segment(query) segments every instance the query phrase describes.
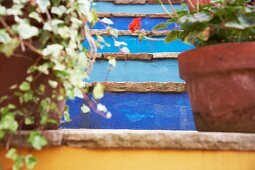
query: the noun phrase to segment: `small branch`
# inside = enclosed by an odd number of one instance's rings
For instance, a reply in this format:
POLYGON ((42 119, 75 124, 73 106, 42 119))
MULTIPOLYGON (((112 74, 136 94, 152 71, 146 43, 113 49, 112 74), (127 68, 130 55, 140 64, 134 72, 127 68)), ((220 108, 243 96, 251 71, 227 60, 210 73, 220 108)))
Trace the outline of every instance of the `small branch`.
POLYGON ((168 0, 169 5, 171 9, 174 14, 174 15, 178 15, 177 14, 172 4, 171 0, 168 0))
POLYGON ((105 116, 107 115, 103 114, 103 112, 98 111, 96 107, 93 102, 92 103, 89 97, 86 93, 83 93, 83 97, 86 102, 92 110, 93 111, 99 115, 100 115, 105 118, 107 117, 105 116))
POLYGON ((161 0, 159 0, 161 6, 166 13, 170 16, 172 16, 172 15, 165 7, 161 0))
POLYGON ((22 58, 29 60, 33 61, 32 60, 32 59, 28 57, 27 57, 24 55, 14 53, 13 56, 13 57, 22 58))
POLYGON ((25 46, 26 46, 32 51, 42 56, 43 56, 42 52, 35 47, 31 44, 28 42, 24 41, 25 46))
POLYGON ((48 20, 52 20, 51 16, 48 10, 49 9, 46 9, 46 13, 48 20))
POLYGON ((26 49, 23 41, 20 36, 19 39, 21 43, 19 44, 21 44, 21 48, 22 52, 25 52, 26 49))
POLYGON ((9 134, 9 135, 6 145, 6 150, 9 150, 12 138, 13 134, 9 134))
POLYGON ((188 0, 188 1, 193 9, 195 8, 194 4, 190 1, 192 0, 188 0))
POLYGON ((15 37, 17 36, 15 34, 8 25, 3 18, 4 17, 0 17, 0 23, 4 26, 8 33, 15 37))
POLYGON ((109 75, 112 69, 112 66, 110 66, 107 71, 107 74, 105 78, 105 82, 107 82, 109 75))

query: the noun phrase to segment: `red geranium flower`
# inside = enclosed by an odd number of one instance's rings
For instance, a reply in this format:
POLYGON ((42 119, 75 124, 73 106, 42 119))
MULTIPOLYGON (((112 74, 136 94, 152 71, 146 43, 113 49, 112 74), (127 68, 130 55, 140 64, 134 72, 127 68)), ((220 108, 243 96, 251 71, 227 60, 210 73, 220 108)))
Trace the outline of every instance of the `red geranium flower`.
POLYGON ((137 18, 133 19, 134 20, 130 23, 128 27, 129 27, 129 30, 133 33, 137 30, 139 30, 141 26, 141 17, 137 18))

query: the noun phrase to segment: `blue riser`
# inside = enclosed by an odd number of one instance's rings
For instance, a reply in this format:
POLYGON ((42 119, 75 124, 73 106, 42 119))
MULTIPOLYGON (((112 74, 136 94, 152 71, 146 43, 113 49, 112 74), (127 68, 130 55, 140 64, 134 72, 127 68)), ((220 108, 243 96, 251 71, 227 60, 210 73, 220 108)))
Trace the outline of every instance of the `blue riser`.
MULTIPOLYGON (((131 18, 125 17, 110 17, 109 20, 110 18, 113 22, 114 24, 110 26, 119 30, 128 30, 128 26, 132 21, 135 18, 129 17, 131 18)), ((159 18, 153 18, 143 17, 141 20, 141 29, 148 30, 152 30, 152 28, 156 26, 158 24, 164 22, 165 22, 169 19, 159 18)), ((176 29, 179 27, 175 24, 172 24, 167 27, 160 30, 169 30, 176 29)), ((94 29, 105 29, 105 28, 102 24, 98 22, 93 28, 94 29)))
MULTIPOLYGON (((131 53, 151 53, 170 52, 181 52, 189 50, 194 48, 194 46, 193 45, 189 45, 179 40, 175 40, 175 41, 169 43, 165 43, 163 40, 157 41, 145 39, 141 41, 135 36, 120 36, 116 39, 118 39, 118 41, 122 41, 126 42, 131 53)), ((120 51, 119 48, 118 48, 113 45, 114 43, 112 37, 108 36, 104 36, 105 41, 112 45, 110 46, 112 47, 105 47, 102 49, 98 49, 99 54, 100 53, 104 53, 109 52, 116 53, 120 51)), ((85 40, 83 44, 84 47, 88 47, 88 42, 85 40)), ((154 37, 157 38, 164 38, 162 37, 154 37)))
MULTIPOLYGON (((116 4, 109 2, 96 2, 95 5, 97 12, 110 13, 135 13, 146 14, 161 13, 165 13, 165 12, 159 4, 136 4, 128 5, 120 4, 116 4)), ((173 5, 176 10, 184 8, 184 7, 179 4, 175 4, 173 5)), ((170 5, 165 5, 169 12, 172 12, 169 6, 170 5)))
POLYGON ((67 103, 70 107, 70 110, 72 122, 66 123, 62 123, 61 128, 76 128, 103 129, 135 129, 158 130, 195 130, 195 128, 191 109, 188 97, 186 93, 175 94, 165 93, 105 93, 105 97, 100 101, 102 104, 106 105, 108 109, 112 114, 112 119, 106 119, 96 113, 92 112, 85 114, 81 113, 80 108, 85 100, 77 98, 74 100, 68 100, 67 103))
MULTIPOLYGON (((117 61, 117 66, 110 73, 108 79, 109 82, 182 82, 184 81, 180 79, 179 74, 178 64, 176 59, 168 59, 166 60, 141 61, 117 61)), ((94 65, 92 73, 90 76, 90 78, 89 82, 101 82, 105 81, 105 79, 109 65, 107 61, 97 61, 94 65)))

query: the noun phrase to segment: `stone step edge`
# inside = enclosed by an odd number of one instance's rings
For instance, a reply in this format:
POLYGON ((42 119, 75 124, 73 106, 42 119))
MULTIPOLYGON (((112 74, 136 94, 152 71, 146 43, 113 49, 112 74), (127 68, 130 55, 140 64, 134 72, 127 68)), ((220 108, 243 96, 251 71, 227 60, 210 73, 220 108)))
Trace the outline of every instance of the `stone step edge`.
MULTIPOLYGON (((243 151, 255 151, 255 133, 232 133, 210 132, 182 131, 174 131, 152 130, 106 130, 84 129, 65 129, 63 130, 54 130, 44 131, 43 133, 48 140, 48 146, 65 146, 82 148, 99 149, 150 149, 195 150, 220 150, 243 151)), ((31 147, 27 142, 27 138, 29 134, 29 131, 22 131, 18 134, 13 136, 10 142, 10 147, 31 147)), ((6 139, 1 141, 0 142, 0 146, 4 146, 8 140, 6 139)))
MULTIPOLYGON (((181 93, 186 92, 186 85, 185 83, 169 82, 99 82, 104 86, 104 90, 107 92, 114 92, 118 93, 129 92, 146 93, 150 92, 167 93, 181 93)), ((96 82, 94 83, 87 84, 87 87, 91 88, 95 86, 96 82)))
MULTIPOLYGON (((115 4, 158 4, 157 0, 94 0, 94 2, 111 2, 115 4)), ((171 0, 171 3, 174 4, 179 4, 183 2, 183 0, 171 0)), ((168 0, 161 0, 162 2, 163 3, 167 4, 169 3, 168 0)))
POLYGON ((146 18, 144 17, 149 18, 170 18, 173 14, 158 13, 148 14, 132 13, 124 13, 122 12, 118 13, 120 12, 116 13, 104 12, 98 12, 97 15, 99 18, 108 17, 106 18, 115 17, 141 17, 146 18))
POLYGON ((97 53, 96 56, 97 60, 106 60, 110 57, 114 57, 117 60, 135 60, 148 61, 160 59, 177 59, 180 52, 164 52, 160 53, 133 53, 129 54, 117 53, 97 53))
MULTIPOLYGON (((172 31, 167 30, 161 31, 156 31, 152 30, 154 31, 143 31, 143 34, 144 32, 146 36, 165 36, 171 32, 172 31)), ((105 30, 93 29, 92 31, 91 29, 91 33, 94 35, 104 35, 108 36, 111 35, 109 31, 105 30)), ((121 36, 136 36, 137 38, 137 34, 131 33, 130 31, 126 30, 118 30, 118 35, 121 36)))

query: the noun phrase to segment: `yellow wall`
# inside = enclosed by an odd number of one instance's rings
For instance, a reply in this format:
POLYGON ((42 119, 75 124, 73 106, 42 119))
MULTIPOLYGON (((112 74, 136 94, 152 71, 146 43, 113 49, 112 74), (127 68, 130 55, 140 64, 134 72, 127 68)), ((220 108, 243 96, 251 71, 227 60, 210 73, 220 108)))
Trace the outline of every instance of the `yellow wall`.
MULTIPOLYGON (((41 152, 34 152, 40 159, 38 164, 36 167, 37 170, 255 170, 255 152, 241 152, 219 151, 198 151, 164 150, 94 150, 66 147, 57 147, 45 149, 41 152)), ((4 149, 0 147, 0 164, 4 165, 4 169, 10 168, 9 162, 4 159, 4 149)), ((25 153, 29 151, 27 150, 22 152, 25 153)))

